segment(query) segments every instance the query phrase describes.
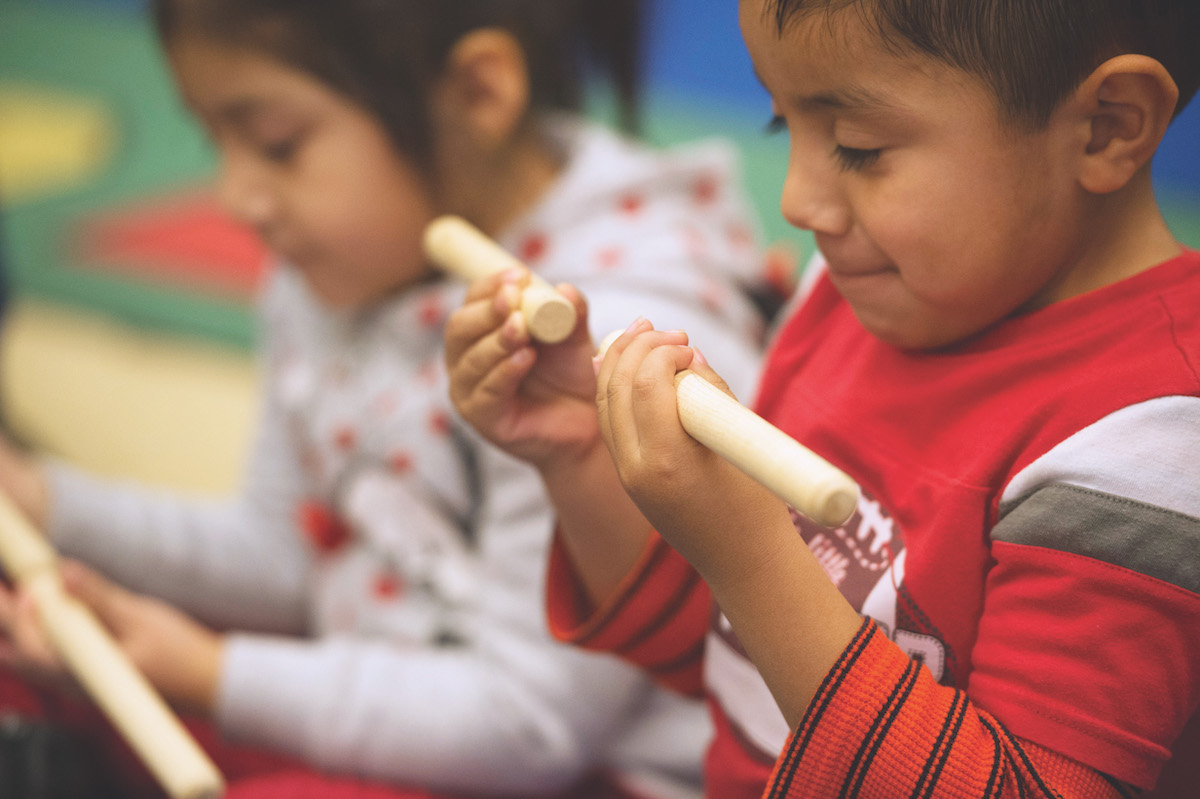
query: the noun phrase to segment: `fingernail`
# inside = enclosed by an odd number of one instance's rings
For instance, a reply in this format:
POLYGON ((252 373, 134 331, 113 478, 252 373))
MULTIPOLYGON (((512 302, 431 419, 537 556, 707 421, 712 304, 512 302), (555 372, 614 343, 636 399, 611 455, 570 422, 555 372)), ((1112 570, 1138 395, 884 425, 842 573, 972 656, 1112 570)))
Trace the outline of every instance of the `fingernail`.
POLYGON ((520 367, 524 367, 532 363, 536 355, 535 351, 529 347, 525 347, 515 351, 511 357, 513 363, 520 367))
POLYGON ((507 317, 504 324, 503 329, 504 334, 513 340, 520 338, 522 332, 523 322, 523 318, 519 311, 512 311, 507 317))
POLYGON ((696 363, 703 366, 707 366, 709 365, 707 360, 703 354, 699 349, 693 347, 694 359, 696 363))
POLYGON ((641 325, 645 320, 645 316, 639 316, 626 328, 627 329, 623 332, 628 333, 633 331, 641 325))
POLYGON ((499 312, 506 314, 510 313, 519 303, 519 291, 515 286, 507 285, 502 287, 496 296, 496 307, 499 312))

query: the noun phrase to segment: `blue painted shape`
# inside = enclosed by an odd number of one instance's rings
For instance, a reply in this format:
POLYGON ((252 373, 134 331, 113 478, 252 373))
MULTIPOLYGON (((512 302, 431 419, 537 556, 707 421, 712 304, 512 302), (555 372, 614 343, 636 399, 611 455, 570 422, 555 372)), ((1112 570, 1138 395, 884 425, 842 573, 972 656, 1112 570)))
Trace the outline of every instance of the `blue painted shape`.
MULTIPOLYGON (((738 0, 651 0, 647 14, 646 69, 647 82, 655 91, 672 94, 691 102, 711 98, 724 108, 731 106, 761 115, 764 125, 769 114, 767 97, 755 77, 738 28, 738 0)), ((1154 162, 1154 174, 1159 184, 1200 198, 1200 98, 1193 101, 1171 127, 1154 162)))

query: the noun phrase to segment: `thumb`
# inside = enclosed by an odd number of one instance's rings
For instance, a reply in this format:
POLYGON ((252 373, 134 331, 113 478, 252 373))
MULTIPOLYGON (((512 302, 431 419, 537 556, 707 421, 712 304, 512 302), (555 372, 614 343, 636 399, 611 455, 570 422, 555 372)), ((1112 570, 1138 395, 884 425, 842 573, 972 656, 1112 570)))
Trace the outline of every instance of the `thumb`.
POLYGON ((558 344, 569 346, 587 342, 590 350, 590 334, 588 320, 588 308, 587 301, 575 286, 566 283, 556 284, 555 289, 573 304, 576 311, 576 324, 569 336, 558 344))

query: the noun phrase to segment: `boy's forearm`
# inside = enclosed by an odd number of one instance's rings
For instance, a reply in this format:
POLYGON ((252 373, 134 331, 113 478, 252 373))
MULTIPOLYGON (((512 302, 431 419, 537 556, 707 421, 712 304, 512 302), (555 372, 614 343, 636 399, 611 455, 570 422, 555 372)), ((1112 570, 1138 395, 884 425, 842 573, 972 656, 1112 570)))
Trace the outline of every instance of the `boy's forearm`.
POLYGON ((600 442, 585 455, 565 463, 543 466, 540 471, 550 499, 557 515, 559 532, 565 549, 582 580, 594 605, 604 604, 638 560, 652 531, 652 527, 624 490, 608 451, 600 442))
POLYGON ((771 529, 727 533, 741 538, 744 546, 728 548, 728 555, 714 560, 700 573, 774 697, 790 726, 796 727, 823 679, 858 631, 862 619, 833 584, 794 527, 786 513, 760 522, 771 529))

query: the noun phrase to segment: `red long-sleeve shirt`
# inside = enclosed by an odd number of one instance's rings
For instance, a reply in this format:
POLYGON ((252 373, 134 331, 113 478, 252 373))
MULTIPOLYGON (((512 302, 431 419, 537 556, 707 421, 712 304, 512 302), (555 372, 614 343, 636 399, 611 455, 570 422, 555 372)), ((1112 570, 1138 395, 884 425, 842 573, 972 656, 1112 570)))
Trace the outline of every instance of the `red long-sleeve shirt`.
POLYGON ((883 797, 1118 796, 1157 785, 1151 796, 1196 797, 1200 781, 1200 458, 1200 254, 1190 252, 1133 278, 1010 320, 965 343, 933 354, 899 351, 867 335, 826 280, 785 327, 769 359, 756 407, 765 417, 845 470, 864 488, 857 514, 838 530, 823 530, 797 515, 797 529, 848 600, 870 620, 830 673, 797 730, 789 731, 760 678, 690 566, 657 539, 609 606, 589 609, 560 549, 552 561, 549 608, 558 636, 632 659, 675 686, 708 694, 718 728, 706 769, 710 797, 883 797))

